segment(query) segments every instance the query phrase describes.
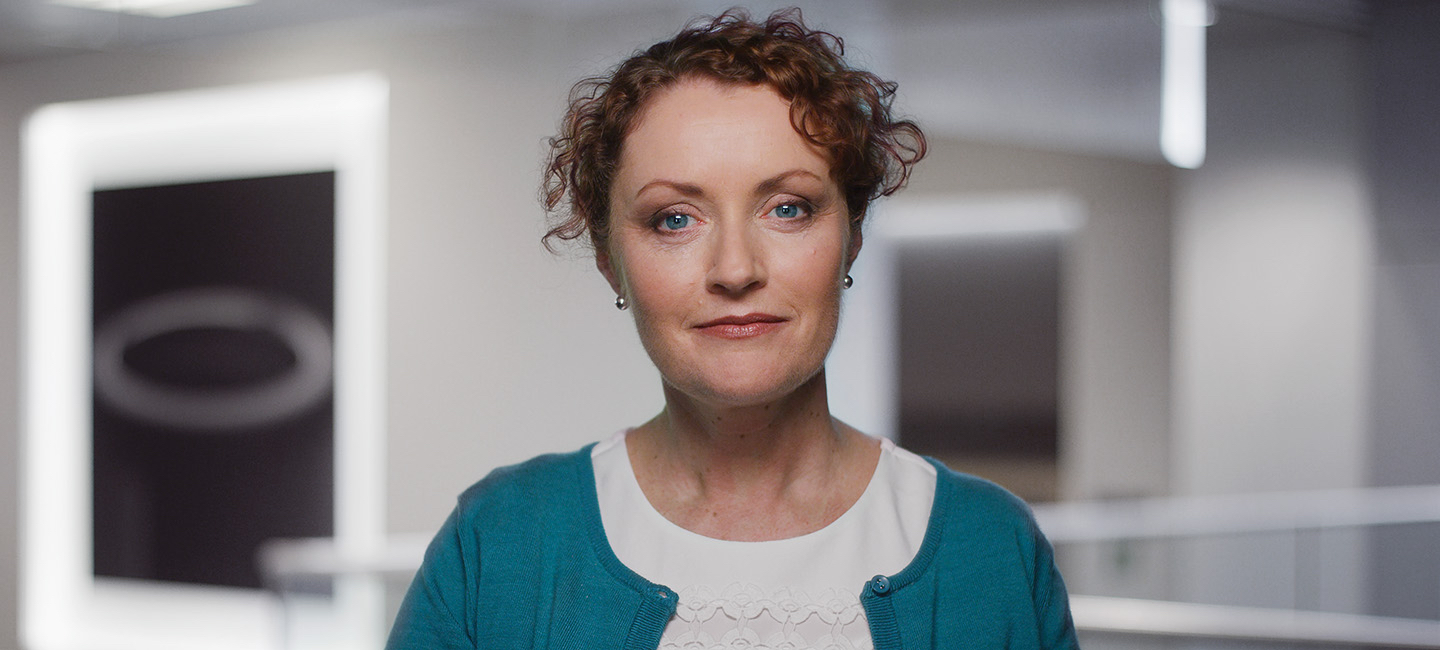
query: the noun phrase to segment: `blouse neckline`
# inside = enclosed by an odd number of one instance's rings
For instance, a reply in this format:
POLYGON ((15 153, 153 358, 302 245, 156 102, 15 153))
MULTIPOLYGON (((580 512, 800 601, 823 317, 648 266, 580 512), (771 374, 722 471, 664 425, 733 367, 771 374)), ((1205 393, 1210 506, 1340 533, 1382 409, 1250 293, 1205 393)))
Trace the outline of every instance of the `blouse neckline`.
MULTIPOLYGON (((832 537, 851 521, 864 515, 864 509, 872 506, 879 482, 888 480, 888 473, 893 470, 885 460, 885 449, 880 455, 862 494, 837 518, 818 529, 792 537, 759 541, 728 540, 712 537, 686 529, 665 517, 645 496, 631 465, 625 435, 623 431, 615 436, 619 440, 612 443, 618 448, 612 451, 621 455, 626 484, 624 489, 632 492, 644 505, 643 516, 670 534, 677 535, 698 544, 711 546, 734 545, 758 549, 766 547, 779 548, 810 543, 828 536, 832 537)), ((893 446, 893 442, 886 439, 881 444, 893 446)), ((594 470, 592 449, 592 475, 594 470)), ((607 546, 611 546, 607 535, 607 546)), ((598 485, 596 491, 598 501, 598 485)))
MULTIPOLYGON (((591 443, 580 450, 581 461, 577 468, 582 509, 592 548, 600 564, 619 581, 638 592, 649 594, 658 593, 676 599, 675 592, 667 586, 651 582, 624 564, 615 553, 605 533, 599 505, 592 455, 597 443, 591 443)), ((913 582, 926 571, 940 546, 946 521, 944 507, 939 506, 950 499, 953 488, 950 482, 943 480, 940 474, 949 470, 931 457, 923 457, 937 469, 935 496, 921 546, 909 563, 897 573, 888 577, 889 590, 897 590, 913 582)))

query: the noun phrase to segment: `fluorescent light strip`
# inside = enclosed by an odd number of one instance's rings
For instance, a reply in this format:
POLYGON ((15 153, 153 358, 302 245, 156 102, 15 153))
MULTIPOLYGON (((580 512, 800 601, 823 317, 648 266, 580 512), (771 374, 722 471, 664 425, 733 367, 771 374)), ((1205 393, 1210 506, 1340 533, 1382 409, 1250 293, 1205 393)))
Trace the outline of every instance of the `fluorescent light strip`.
POLYGON ((166 18, 244 6, 255 4, 256 0, 46 0, 48 4, 94 10, 162 18, 166 18))
POLYGON ((897 242, 922 242, 1002 236, 1053 236, 1078 230, 1084 223, 1084 207, 1070 196, 1039 194, 1037 195, 977 197, 948 201, 910 200, 890 202, 883 207, 884 214, 874 221, 875 234, 897 242))
POLYGON ((1211 10, 1207 0, 1160 0, 1164 20, 1163 35, 1162 109, 1160 142, 1162 154, 1174 166, 1191 169, 1197 168, 1203 163, 1206 153, 1206 28, 1211 22, 1211 10))

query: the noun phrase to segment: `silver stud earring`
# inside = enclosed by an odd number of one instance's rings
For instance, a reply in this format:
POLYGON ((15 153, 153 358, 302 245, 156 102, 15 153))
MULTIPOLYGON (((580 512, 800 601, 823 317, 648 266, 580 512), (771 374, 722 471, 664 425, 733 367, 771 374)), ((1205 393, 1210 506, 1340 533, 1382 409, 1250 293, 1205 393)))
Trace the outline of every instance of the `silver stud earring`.
POLYGON ((617 296, 615 300, 615 307, 619 310, 626 310, 628 307, 628 302, 624 296, 617 296))
POLYGON ((844 288, 847 289, 851 288, 854 283, 853 277, 848 274, 846 274, 843 279, 842 283, 844 288))

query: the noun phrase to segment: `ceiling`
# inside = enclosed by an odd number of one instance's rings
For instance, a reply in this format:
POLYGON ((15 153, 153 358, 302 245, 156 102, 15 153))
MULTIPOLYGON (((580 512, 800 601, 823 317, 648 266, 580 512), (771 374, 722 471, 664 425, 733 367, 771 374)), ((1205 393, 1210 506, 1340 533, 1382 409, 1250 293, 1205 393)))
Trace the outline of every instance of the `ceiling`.
MULTIPOLYGON (((1156 0, 831 0, 825 3, 800 1, 809 14, 848 38, 867 66, 901 83, 901 102, 935 133, 1149 161, 1161 160, 1158 147, 1161 37, 1156 0)), ((676 11, 676 2, 661 0, 259 0, 256 5, 169 18, 153 18, 49 5, 43 0, 0 0, 0 66, 96 51, 114 51, 357 18, 393 17, 399 20, 440 13, 477 21, 496 12, 522 13, 558 21, 584 21, 606 14, 652 10, 676 11)), ((1261 13, 1291 21, 1347 30, 1363 30, 1368 17, 1366 0, 1213 0, 1221 17, 1227 12, 1261 13)), ((710 0, 689 0, 680 6, 702 15, 731 4, 710 0)))

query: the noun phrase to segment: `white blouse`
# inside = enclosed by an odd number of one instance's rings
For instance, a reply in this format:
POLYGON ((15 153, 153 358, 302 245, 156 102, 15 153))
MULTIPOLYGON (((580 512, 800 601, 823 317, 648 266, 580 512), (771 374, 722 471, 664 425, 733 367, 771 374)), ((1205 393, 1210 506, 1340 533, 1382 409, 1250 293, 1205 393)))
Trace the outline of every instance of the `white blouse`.
POLYGON ((800 537, 760 542, 727 541, 706 537, 677 526, 654 509, 640 489, 626 451, 624 430, 593 447, 592 456, 603 528, 614 553, 626 566, 650 581, 670 587, 679 594, 679 607, 663 633, 660 649, 781 648, 853 648, 869 650, 872 645, 859 595, 866 581, 877 574, 896 574, 911 561, 922 543, 935 493, 936 475, 933 465, 883 438, 881 456, 865 492, 853 506, 828 526, 800 537))

